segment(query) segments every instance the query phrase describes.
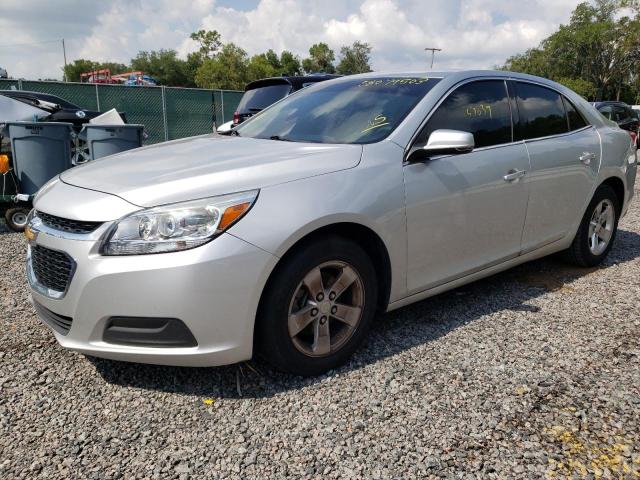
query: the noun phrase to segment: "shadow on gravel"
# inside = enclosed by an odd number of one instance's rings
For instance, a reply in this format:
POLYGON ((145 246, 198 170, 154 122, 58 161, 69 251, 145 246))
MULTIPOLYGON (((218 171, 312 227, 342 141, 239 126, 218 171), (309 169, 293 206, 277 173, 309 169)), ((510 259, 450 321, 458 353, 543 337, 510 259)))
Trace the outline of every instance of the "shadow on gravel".
POLYGON ((186 368, 132 364, 94 358, 88 358, 105 381, 123 386, 215 398, 266 398, 285 391, 315 384, 336 373, 341 374, 373 364, 378 361, 412 348, 435 340, 460 326, 467 324, 485 315, 507 310, 536 312, 540 309, 528 302, 550 291, 574 292, 571 281, 617 264, 625 263, 640 257, 640 235, 631 231, 619 230, 615 246, 602 267, 586 269, 570 266, 555 257, 550 257, 525 264, 510 270, 380 316, 374 325, 367 341, 358 351, 348 364, 327 375, 305 379, 276 372, 260 362, 248 362, 236 365, 212 368, 186 368))

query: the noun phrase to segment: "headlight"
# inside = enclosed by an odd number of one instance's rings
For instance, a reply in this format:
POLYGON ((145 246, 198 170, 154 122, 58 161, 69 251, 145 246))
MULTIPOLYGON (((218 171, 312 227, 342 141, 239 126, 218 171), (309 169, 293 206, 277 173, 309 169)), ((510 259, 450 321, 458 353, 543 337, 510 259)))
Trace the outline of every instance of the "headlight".
POLYGON ((102 255, 132 255, 170 252, 190 249, 206 243, 227 229, 238 220, 250 209, 258 195, 258 190, 250 191, 152 208, 136 212, 120 219, 108 234, 102 248, 102 255))

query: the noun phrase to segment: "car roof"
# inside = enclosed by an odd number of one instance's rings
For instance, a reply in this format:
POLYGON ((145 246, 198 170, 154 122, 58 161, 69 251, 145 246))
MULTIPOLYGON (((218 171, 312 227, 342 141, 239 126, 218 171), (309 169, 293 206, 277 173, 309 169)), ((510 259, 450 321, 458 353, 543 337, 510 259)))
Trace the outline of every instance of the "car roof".
POLYGON ((12 98, 18 98, 35 99, 42 100, 58 104, 64 108, 79 109, 80 107, 60 97, 53 95, 40 92, 27 91, 21 90, 1 90, 0 94, 12 98))
POLYGON ((296 91, 309 83, 324 81, 341 77, 341 75, 325 74, 319 73, 321 74, 314 74, 299 76, 292 76, 272 77, 256 80, 249 83, 245 86, 245 91, 251 90, 262 87, 280 84, 287 84, 292 85, 296 91))
POLYGON ((597 108, 604 106, 610 105, 615 106, 620 106, 624 107, 631 108, 629 105, 624 102, 618 101, 600 101, 598 102, 593 102, 593 105, 597 108))

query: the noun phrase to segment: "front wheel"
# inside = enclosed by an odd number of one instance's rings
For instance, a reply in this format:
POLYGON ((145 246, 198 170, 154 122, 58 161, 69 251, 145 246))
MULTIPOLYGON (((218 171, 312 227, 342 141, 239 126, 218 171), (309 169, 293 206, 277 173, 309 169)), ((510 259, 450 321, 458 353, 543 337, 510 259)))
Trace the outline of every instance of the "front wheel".
POLYGON ((303 376, 317 375, 342 364, 350 357, 364 339, 375 314, 378 294, 375 270, 370 259, 364 250, 355 243, 343 238, 333 236, 321 241, 313 242, 297 250, 276 270, 264 292, 256 327, 256 347, 260 356, 280 370, 303 376))
POLYGON ((611 250, 616 235, 620 208, 619 201, 614 190, 609 185, 602 185, 596 191, 584 215, 577 233, 570 248, 565 252, 567 259, 578 266, 591 267, 600 264, 611 250))

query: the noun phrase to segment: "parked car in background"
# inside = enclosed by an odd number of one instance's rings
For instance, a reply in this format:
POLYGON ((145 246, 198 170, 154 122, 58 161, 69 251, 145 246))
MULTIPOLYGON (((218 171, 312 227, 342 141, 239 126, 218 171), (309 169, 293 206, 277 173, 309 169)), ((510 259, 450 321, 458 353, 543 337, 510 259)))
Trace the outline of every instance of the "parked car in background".
POLYGON ((621 128, 630 132, 637 146, 640 147, 640 112, 635 110, 627 104, 623 102, 613 101, 605 101, 601 102, 596 102, 593 104, 602 115, 618 124, 621 128))
POLYGON ((50 116, 45 121, 66 122, 72 123, 77 127, 89 122, 89 120, 101 114, 100 112, 85 109, 62 98, 54 95, 38 92, 18 90, 0 90, 0 95, 5 96, 40 109, 50 112, 50 116))
POLYGON ((1 67, 0 68, 0 78, 8 78, 8 75, 7 70, 1 67))
POLYGON ((340 75, 322 74, 311 74, 313 75, 280 77, 268 78, 255 81, 248 84, 236 110, 233 120, 225 123, 217 128, 216 132, 220 134, 228 134, 231 129, 262 110, 285 97, 301 89, 316 83, 340 77, 340 75))
POLYGON ((210 366, 245 361, 257 353, 280 369, 300 375, 316 375, 346 362, 365 338, 377 311, 392 310, 528 261, 561 251, 578 266, 596 266, 612 248, 619 219, 626 213, 633 195, 637 167, 636 151, 627 133, 608 121, 576 93, 553 81, 512 72, 473 71, 351 75, 299 91, 233 129, 231 136, 201 136, 127 152, 65 172, 39 190, 28 226, 27 274, 36 311, 63 346, 94 356, 136 362, 191 366, 210 366))

